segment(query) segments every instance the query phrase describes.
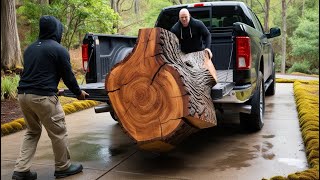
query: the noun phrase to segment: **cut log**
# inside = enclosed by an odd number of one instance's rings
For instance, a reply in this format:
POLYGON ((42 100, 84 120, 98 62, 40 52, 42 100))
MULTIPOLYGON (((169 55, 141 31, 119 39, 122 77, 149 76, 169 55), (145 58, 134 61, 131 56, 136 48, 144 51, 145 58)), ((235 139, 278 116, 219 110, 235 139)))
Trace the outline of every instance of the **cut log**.
POLYGON ((202 51, 186 54, 182 53, 179 48, 179 43, 177 38, 173 33, 161 28, 148 28, 146 29, 140 29, 137 42, 132 52, 121 62, 115 65, 106 78, 105 86, 113 108, 119 119, 119 122, 123 129, 138 145, 142 149, 161 152, 171 150, 179 143, 191 134, 200 129, 216 126, 216 118, 215 111, 210 94, 212 87, 217 83, 213 76, 215 72, 211 60, 205 57, 206 52, 202 51))

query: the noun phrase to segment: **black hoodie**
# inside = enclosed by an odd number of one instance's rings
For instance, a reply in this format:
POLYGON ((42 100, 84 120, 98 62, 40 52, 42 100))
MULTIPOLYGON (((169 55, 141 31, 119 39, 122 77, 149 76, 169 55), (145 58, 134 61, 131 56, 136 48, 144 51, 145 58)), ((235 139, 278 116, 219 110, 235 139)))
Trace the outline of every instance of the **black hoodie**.
POLYGON ((185 53, 189 53, 204 50, 202 49, 209 48, 210 50, 211 42, 211 35, 207 28, 202 21, 190 17, 190 21, 188 26, 184 28, 180 21, 179 21, 172 27, 170 31, 174 33, 177 37, 178 38, 181 45, 181 51, 185 53), (203 40, 204 42, 204 47, 203 44, 203 40))
POLYGON ((55 95, 58 91, 57 87, 60 80, 62 78, 67 87, 76 95, 79 96, 81 92, 72 70, 70 62, 70 57, 68 51, 60 44, 63 31, 63 27, 60 21, 52 16, 42 16, 39 23, 40 31, 38 40, 33 43, 25 50, 24 55, 24 67, 19 84, 18 89, 18 93, 21 94, 25 93, 46 96, 50 96, 55 95))

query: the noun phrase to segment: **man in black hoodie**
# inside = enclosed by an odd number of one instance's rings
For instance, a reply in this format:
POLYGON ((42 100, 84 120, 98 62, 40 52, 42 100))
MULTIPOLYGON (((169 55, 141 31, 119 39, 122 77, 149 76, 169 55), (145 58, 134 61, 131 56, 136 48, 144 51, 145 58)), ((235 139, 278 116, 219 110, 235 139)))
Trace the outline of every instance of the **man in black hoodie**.
POLYGON ((180 10, 179 15, 179 21, 172 27, 170 31, 174 33, 177 37, 179 40, 181 47, 181 51, 185 53, 189 53, 199 51, 206 49, 211 52, 210 50, 211 42, 211 35, 207 28, 202 21, 195 19, 191 17, 189 11, 184 8, 180 10), (204 43, 204 48, 203 45, 203 41, 204 43))
POLYGON ((52 16, 42 16, 39 23, 40 29, 39 38, 24 51, 24 67, 18 87, 18 100, 26 122, 27 128, 21 148, 19 158, 17 159, 12 179, 37 179, 37 173, 30 170, 32 160, 36 151, 37 144, 41 135, 42 125, 44 126, 51 140, 55 159, 55 171, 54 175, 58 178, 69 176, 81 172, 83 168, 81 164, 71 164, 67 141, 67 131, 65 121, 65 114, 57 96, 58 91, 57 87, 61 78, 69 89, 76 95, 79 100, 84 100, 88 94, 84 91, 80 89, 71 68, 69 52, 60 44, 62 38, 63 28, 61 22, 52 16))

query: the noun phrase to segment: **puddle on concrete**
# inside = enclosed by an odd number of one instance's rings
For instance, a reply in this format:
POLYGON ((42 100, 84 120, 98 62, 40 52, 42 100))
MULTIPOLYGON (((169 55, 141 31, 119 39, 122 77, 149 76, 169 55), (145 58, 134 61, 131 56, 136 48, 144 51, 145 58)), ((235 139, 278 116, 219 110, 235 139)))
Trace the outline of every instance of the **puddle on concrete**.
MULTIPOLYGON (((115 156, 121 155, 127 153, 132 149, 133 145, 132 143, 122 142, 124 143, 118 142, 119 138, 114 138, 109 135, 105 133, 85 133, 75 137, 69 139, 69 148, 72 160, 77 161, 100 161, 109 162, 115 156)), ((49 159, 54 159, 53 153, 45 153, 42 155, 38 158, 49 159)), ((45 147, 52 149, 51 144, 49 144, 45 147)))
POLYGON ((275 157, 275 154, 274 153, 266 152, 267 153, 263 153, 262 156, 264 159, 271 160, 275 157))
POLYGON ((270 152, 273 147, 273 146, 274 145, 269 142, 265 141, 259 145, 252 146, 259 152, 260 152, 261 156, 265 159, 267 160, 271 160, 274 159, 275 155, 274 153, 270 152))
POLYGON ((276 136, 274 135, 262 135, 263 138, 274 138, 276 136))
POLYGON ((255 150, 251 150, 244 148, 235 148, 231 150, 231 152, 232 154, 227 157, 227 158, 219 160, 220 161, 214 162, 215 166, 215 168, 210 170, 215 170, 215 169, 224 171, 225 170, 231 168, 235 168, 238 170, 240 170, 242 168, 251 166, 251 165, 248 161, 252 160, 258 157, 258 156, 255 150))
POLYGON ((92 133, 88 134, 84 134, 78 137, 72 139, 72 143, 69 148, 72 149, 72 158, 75 160, 80 161, 84 161, 103 160, 107 162, 109 162, 112 157, 115 156, 127 153, 132 148, 132 144, 119 144, 119 142, 115 142, 116 138, 114 139, 111 137, 102 133, 92 133))
POLYGON ((286 164, 290 166, 294 166, 302 169, 309 167, 308 166, 307 162, 303 160, 292 158, 278 158, 278 161, 282 163, 286 164))
POLYGON ((263 144, 266 148, 271 149, 273 146, 274 145, 269 142, 265 141, 264 140, 263 144))
POLYGON ((127 153, 130 149, 131 147, 131 150, 133 146, 130 145, 132 144, 124 144, 126 145, 121 145, 114 147, 109 147, 109 151, 111 156, 115 156, 127 153))
POLYGON ((73 149, 71 156, 75 161, 91 161, 95 160, 104 159, 107 161, 111 161, 109 160, 110 156, 111 156, 107 147, 103 147, 103 146, 99 144, 95 144, 86 142, 82 142, 80 141, 70 146, 70 149, 73 149))

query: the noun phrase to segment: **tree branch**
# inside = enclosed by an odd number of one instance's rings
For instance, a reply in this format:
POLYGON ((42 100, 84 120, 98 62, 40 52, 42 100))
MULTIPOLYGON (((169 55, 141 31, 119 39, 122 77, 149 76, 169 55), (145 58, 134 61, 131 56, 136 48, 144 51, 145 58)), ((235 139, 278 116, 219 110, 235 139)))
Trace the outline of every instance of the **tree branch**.
POLYGON ((81 21, 80 22, 80 17, 78 17, 75 23, 73 31, 70 38, 68 46, 68 50, 69 50, 72 42, 73 37, 81 21))
POLYGON ((119 28, 119 30, 124 29, 134 24, 136 24, 140 22, 143 22, 143 20, 138 20, 140 21, 136 21, 130 24, 123 27, 119 28))
POLYGON ((258 0, 257 1, 260 5, 263 11, 265 12, 266 11, 264 7, 260 1, 258 0))
MULTIPOLYGON (((134 2, 134 0, 133 0, 131 4, 131 7, 127 9, 121 10, 121 12, 123 12, 131 10, 133 6, 134 2)), ((121 2, 121 4, 122 4, 122 3, 121 2)))

